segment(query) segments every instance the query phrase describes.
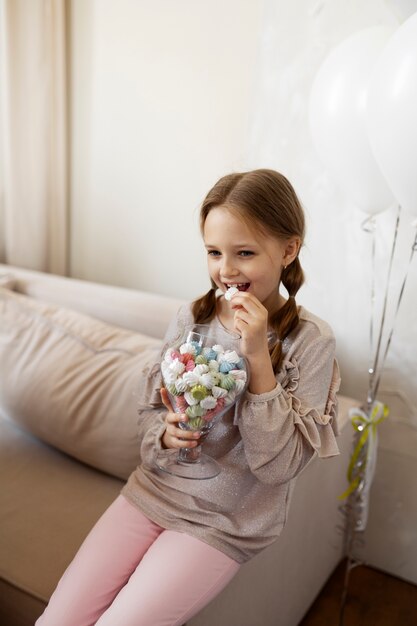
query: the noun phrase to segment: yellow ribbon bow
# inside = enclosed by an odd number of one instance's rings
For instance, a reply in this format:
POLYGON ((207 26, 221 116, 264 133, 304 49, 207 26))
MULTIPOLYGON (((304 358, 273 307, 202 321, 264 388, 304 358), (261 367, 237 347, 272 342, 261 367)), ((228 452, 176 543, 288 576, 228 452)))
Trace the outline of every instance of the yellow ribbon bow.
POLYGON ((355 408, 350 410, 349 415, 353 428, 358 432, 362 433, 356 445, 351 458, 348 469, 347 476, 349 483, 347 490, 339 496, 340 500, 345 499, 355 491, 363 477, 368 460, 369 449, 364 462, 356 476, 354 476, 354 472, 357 460, 367 441, 370 435, 375 438, 376 434, 376 429, 379 424, 389 416, 389 408, 384 404, 376 400, 372 405, 371 410, 367 413, 361 409, 355 408))

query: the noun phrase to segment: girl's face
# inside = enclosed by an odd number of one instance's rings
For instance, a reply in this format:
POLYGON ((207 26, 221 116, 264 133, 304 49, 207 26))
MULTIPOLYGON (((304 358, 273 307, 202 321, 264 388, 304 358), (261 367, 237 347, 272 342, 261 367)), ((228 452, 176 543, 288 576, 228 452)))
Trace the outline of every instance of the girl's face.
POLYGON ((292 240, 282 241, 252 229, 225 207, 220 206, 211 209, 205 221, 203 236, 208 255, 208 269, 211 278, 219 289, 226 292, 229 287, 234 286, 240 290, 250 292, 270 311, 276 308, 279 302, 278 286, 283 266, 291 262, 296 256, 298 249, 298 242, 292 240))

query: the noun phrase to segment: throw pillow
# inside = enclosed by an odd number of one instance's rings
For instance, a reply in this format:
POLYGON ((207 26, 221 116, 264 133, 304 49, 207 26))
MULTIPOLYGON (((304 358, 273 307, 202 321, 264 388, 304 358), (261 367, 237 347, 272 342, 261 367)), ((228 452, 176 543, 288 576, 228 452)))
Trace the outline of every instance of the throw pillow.
POLYGON ((0 286, 0 410, 17 423, 42 440, 77 459, 112 475, 125 479, 137 465, 139 443, 137 436, 137 392, 143 370, 149 368, 158 360, 162 344, 160 340, 102 322, 94 318, 63 307, 39 301, 0 286))

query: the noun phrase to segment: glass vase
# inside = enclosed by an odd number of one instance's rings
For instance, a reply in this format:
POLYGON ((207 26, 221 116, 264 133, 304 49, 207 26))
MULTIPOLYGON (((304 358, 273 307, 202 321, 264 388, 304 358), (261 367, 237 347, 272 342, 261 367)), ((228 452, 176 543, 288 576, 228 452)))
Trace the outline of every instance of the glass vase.
POLYGON ((186 413, 188 420, 177 424, 181 429, 197 431, 201 434, 196 447, 167 450, 161 451, 157 458, 157 468, 172 475, 190 479, 209 479, 218 475, 222 469, 212 457, 202 452, 203 443, 212 427, 237 401, 247 388, 249 375, 247 362, 239 353, 240 335, 230 333, 220 346, 210 336, 209 327, 204 325, 194 325, 185 330, 181 337, 168 346, 161 364, 162 377, 175 413, 186 413))

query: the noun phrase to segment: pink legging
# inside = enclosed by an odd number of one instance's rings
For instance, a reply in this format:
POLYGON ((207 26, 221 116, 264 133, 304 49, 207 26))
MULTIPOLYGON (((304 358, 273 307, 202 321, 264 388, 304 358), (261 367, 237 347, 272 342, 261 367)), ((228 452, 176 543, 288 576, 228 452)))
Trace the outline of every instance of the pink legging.
POLYGON ((186 534, 164 529, 149 520, 135 507, 120 495, 100 518, 83 543, 74 559, 63 575, 44 612, 35 626, 88 626, 96 624, 102 626, 179 626, 192 617, 223 589, 238 571, 239 564, 218 550, 199 540, 186 534))

